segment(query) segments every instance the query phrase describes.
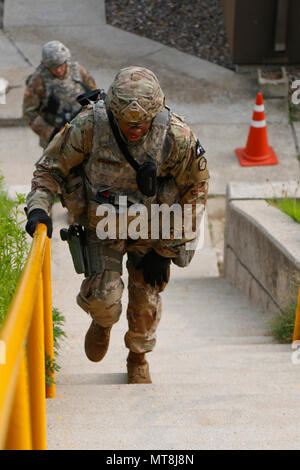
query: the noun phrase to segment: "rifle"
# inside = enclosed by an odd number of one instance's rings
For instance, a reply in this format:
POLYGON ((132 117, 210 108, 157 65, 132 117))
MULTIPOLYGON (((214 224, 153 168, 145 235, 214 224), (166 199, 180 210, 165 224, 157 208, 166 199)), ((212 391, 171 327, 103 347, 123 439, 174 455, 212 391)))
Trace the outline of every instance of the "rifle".
POLYGON ((77 116, 83 107, 92 102, 98 101, 99 99, 104 100, 106 95, 103 89, 98 89, 92 90, 80 95, 75 99, 81 106, 80 110, 77 105, 66 105, 59 113, 58 111, 60 104, 58 99, 52 94, 50 95, 45 111, 53 115, 53 119, 55 128, 51 136, 50 142, 59 130, 65 126, 65 124, 69 122, 77 116))
POLYGON ((76 99, 79 104, 83 107, 92 102, 96 102, 99 100, 105 101, 106 94, 103 89, 94 89, 96 90, 91 90, 83 94, 79 95, 76 99))

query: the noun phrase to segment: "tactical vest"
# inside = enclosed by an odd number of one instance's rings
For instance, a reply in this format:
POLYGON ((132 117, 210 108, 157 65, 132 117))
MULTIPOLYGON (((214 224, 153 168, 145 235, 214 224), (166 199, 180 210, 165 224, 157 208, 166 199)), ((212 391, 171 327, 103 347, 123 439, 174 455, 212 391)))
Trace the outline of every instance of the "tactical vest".
MULTIPOLYGON (((92 147, 92 151, 88 160, 84 166, 84 170, 88 203, 88 217, 90 227, 94 228, 97 222, 97 217, 95 220, 95 212, 99 204, 97 201, 97 194, 107 190, 111 194, 122 196, 127 196, 127 200, 131 203, 143 203, 147 205, 154 200, 152 198, 148 198, 139 191, 136 180, 136 172, 121 153, 110 126, 105 107, 102 100, 94 104, 94 130, 92 147)), ((152 161, 156 164, 158 176, 162 165, 170 151, 171 143, 167 136, 170 119, 170 112, 166 107, 162 112, 158 113, 152 123, 151 127, 142 143, 129 145, 129 151, 136 161, 140 164, 146 161, 152 161)))
MULTIPOLYGON (((118 251, 108 248, 106 244, 100 243, 95 233, 96 226, 100 219, 96 214, 99 203, 97 195, 103 192, 119 196, 127 196, 129 203, 143 203, 149 208, 152 203, 166 204, 171 205, 178 201, 180 197, 178 188, 173 177, 169 175, 161 175, 161 168, 171 152, 173 143, 168 134, 170 119, 170 111, 166 108, 156 116, 143 142, 138 145, 130 145, 129 149, 131 154, 139 164, 149 160, 155 162, 159 178, 158 191, 156 195, 150 198, 145 196, 139 191, 136 180, 136 172, 121 153, 110 126, 103 101, 100 101, 93 105, 94 113, 94 122, 92 150, 86 162, 79 166, 80 169, 72 180, 67 191, 69 200, 65 203, 69 211, 75 216, 75 221, 83 225, 88 229, 86 242, 90 267, 89 274, 103 272, 104 269, 111 269, 122 273, 122 257, 118 251)), ((180 257, 179 262, 174 258, 174 263, 182 266, 187 264, 180 257)), ((145 240, 146 246, 151 247, 151 240, 145 240)))
POLYGON ((81 107, 76 100, 77 96, 87 91, 87 90, 83 83, 81 78, 79 66, 77 62, 71 62, 69 66, 70 68, 70 72, 66 78, 62 79, 57 78, 45 67, 41 63, 40 67, 40 71, 45 87, 45 95, 42 101, 42 104, 40 112, 47 123, 55 126, 53 115, 50 113, 44 112, 43 109, 46 108, 50 96, 54 95, 59 102, 59 107, 57 114, 68 112, 73 113, 78 111, 81 107))

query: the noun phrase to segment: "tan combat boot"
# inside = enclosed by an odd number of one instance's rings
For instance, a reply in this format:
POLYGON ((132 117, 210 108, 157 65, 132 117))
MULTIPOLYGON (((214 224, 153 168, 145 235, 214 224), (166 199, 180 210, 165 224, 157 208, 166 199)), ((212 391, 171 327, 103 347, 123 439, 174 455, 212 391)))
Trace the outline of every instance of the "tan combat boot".
POLYGON ((148 384, 152 383, 149 370, 149 365, 145 358, 145 353, 135 353, 130 350, 127 360, 128 380, 128 384, 148 384))
POLYGON ((90 360, 94 362, 98 362, 102 360, 106 353, 108 348, 110 336, 110 332, 112 327, 108 327, 104 328, 98 324, 93 320, 86 334, 85 339, 85 351, 86 355, 90 360))

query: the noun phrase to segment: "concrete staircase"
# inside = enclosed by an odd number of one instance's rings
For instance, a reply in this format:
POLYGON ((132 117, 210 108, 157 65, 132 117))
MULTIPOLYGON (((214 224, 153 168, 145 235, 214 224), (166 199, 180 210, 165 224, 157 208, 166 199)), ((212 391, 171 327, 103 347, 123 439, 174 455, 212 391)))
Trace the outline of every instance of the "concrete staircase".
MULTIPOLYGON (((85 359, 82 342, 91 319, 76 305, 75 300, 82 278, 74 273, 67 247, 58 239, 59 227, 67 225, 66 215, 56 205, 54 209, 55 230, 52 245, 53 303, 66 317, 65 329, 68 337, 62 345, 58 361, 62 369, 57 375, 57 399, 47 400, 47 449, 299 449, 300 387, 300 368, 292 364, 290 346, 275 344, 269 334, 269 317, 218 276, 217 257, 206 226, 205 247, 195 258, 188 269, 173 269, 172 279, 163 296, 163 316, 159 326, 157 346, 149 356, 153 385, 127 385, 125 361, 127 354, 123 340, 126 329, 126 292, 124 296, 124 311, 120 322, 113 328, 110 348, 102 363, 94 364, 85 359)), ((292 130, 288 120, 286 100, 270 100, 266 102, 269 137, 280 158, 279 166, 246 169, 239 167, 233 149, 244 144, 248 131, 256 90, 254 80, 155 42, 106 25, 103 0, 76 0, 52 0, 5 0, 4 31, 0 31, 0 76, 8 79, 12 87, 7 96, 7 105, 0 105, 0 126, 19 125, 22 120, 22 101, 25 77, 39 64, 42 44, 54 38, 66 43, 75 58, 88 68, 102 88, 107 89, 120 67, 137 64, 149 67, 159 76, 169 104, 176 112, 184 114, 206 149, 211 175, 210 195, 224 195, 228 181, 278 181, 294 179, 299 170, 292 130)), ((35 135, 27 128, 3 126, 0 130, 0 164, 7 186, 29 185, 36 160, 42 155, 35 135)))
POLYGON ((53 256, 53 302, 65 314, 67 338, 62 345, 58 361, 62 368, 57 375, 57 399, 47 401, 48 449, 140 449, 296 449, 299 445, 298 423, 294 416, 299 413, 300 391, 299 369, 291 363, 289 346, 274 344, 268 333, 270 316, 260 311, 216 273, 207 277, 205 272, 211 273, 215 261, 213 251, 209 252, 209 240, 205 240, 206 262, 201 265, 201 251, 185 273, 185 277, 178 277, 175 269, 172 279, 163 296, 163 315, 158 330, 157 347, 148 355, 153 385, 126 385, 126 352, 123 339, 127 326, 125 309, 127 301, 125 292, 123 304, 124 310, 119 323, 113 327, 109 351, 101 363, 95 364, 88 361, 83 350, 84 336, 91 319, 76 306, 75 298, 82 279, 74 274, 70 257, 64 244, 58 240, 59 227, 66 223, 63 211, 56 205, 54 210, 55 230, 52 246, 53 256), (195 277, 197 269, 200 276, 195 277))

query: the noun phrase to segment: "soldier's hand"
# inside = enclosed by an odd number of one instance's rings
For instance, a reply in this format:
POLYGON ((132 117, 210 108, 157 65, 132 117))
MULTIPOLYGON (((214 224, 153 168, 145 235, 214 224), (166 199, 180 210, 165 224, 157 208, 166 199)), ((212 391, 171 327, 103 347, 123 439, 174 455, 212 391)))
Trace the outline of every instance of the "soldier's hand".
POLYGON ((53 229, 52 220, 43 209, 35 209, 30 212, 28 216, 28 220, 25 228, 28 234, 32 237, 38 224, 41 223, 45 224, 47 227, 47 235, 50 239, 51 238, 53 229))
POLYGON ((143 269, 144 281, 154 287, 156 283, 161 287, 164 282, 168 282, 169 278, 169 274, 170 258, 163 257, 158 254, 153 250, 145 255, 137 267, 143 269))

